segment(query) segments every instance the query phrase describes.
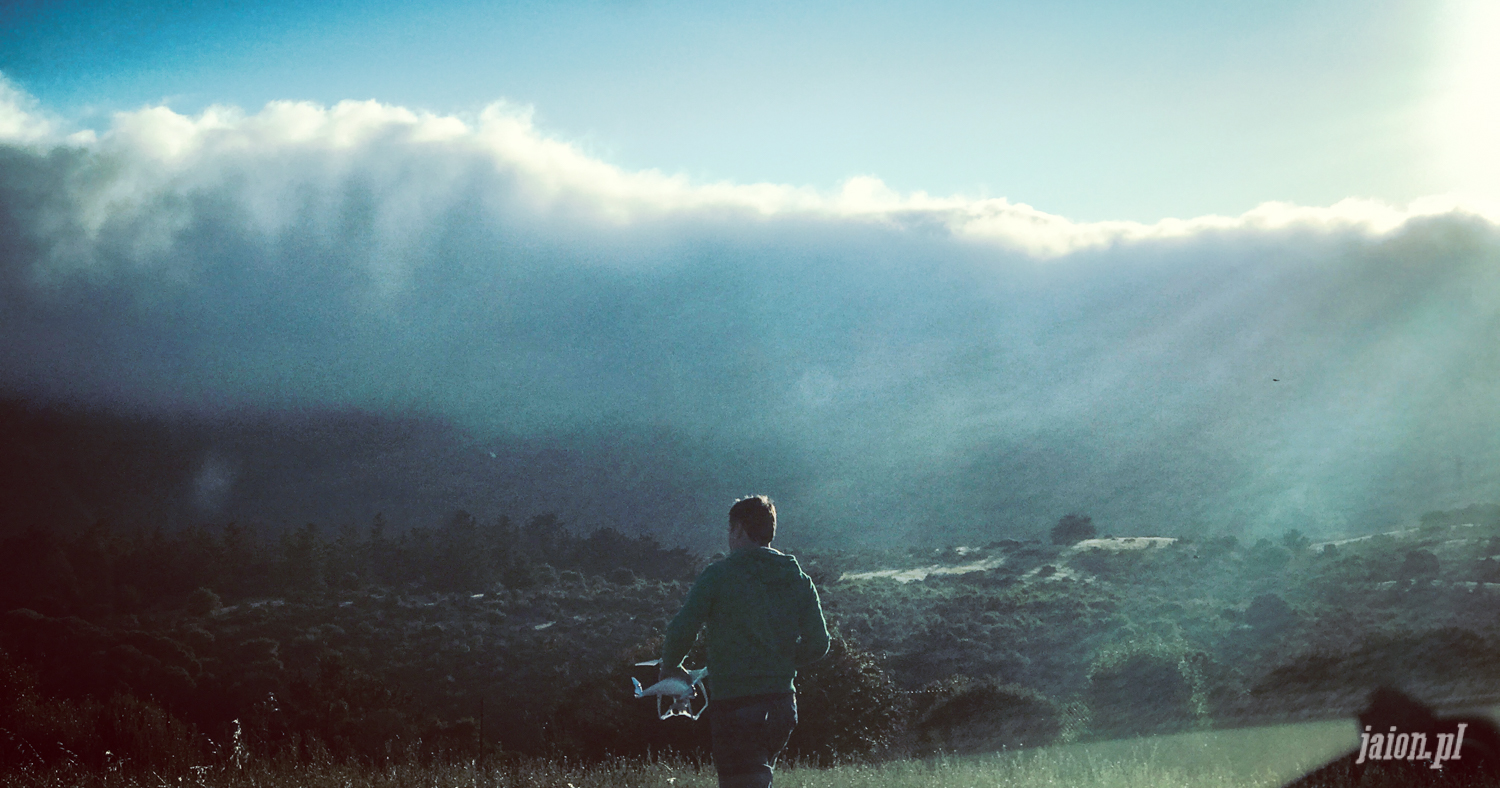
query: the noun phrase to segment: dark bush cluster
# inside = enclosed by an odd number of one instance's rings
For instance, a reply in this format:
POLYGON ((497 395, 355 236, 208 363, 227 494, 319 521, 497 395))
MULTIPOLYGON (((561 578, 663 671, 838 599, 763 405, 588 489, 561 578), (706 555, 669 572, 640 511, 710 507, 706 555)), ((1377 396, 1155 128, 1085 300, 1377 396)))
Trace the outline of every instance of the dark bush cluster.
POLYGON ((1085 697, 1090 715, 1090 727, 1096 733, 1114 735, 1136 735, 1194 727, 1206 717, 1201 678, 1186 648, 1157 642, 1128 644, 1103 650, 1090 666, 1085 697))
POLYGON ((1056 742, 1063 733, 1063 714, 1058 705, 1035 690, 1015 684, 999 684, 992 680, 974 681, 960 677, 941 689, 935 688, 925 693, 931 697, 914 722, 917 749, 920 754, 947 753, 970 754, 1025 747, 1043 746, 1056 742))
POLYGON ((872 759, 885 754, 899 742, 908 720, 908 701, 874 656, 835 633, 827 656, 800 673, 797 680, 800 722, 788 744, 788 753, 796 760, 824 765, 842 761, 872 759))

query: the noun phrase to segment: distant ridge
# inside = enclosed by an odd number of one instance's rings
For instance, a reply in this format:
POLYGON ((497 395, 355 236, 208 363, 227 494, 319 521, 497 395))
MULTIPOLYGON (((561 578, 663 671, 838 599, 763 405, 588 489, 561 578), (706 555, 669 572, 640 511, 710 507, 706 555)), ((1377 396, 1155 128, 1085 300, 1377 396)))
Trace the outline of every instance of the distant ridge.
POLYGON ((483 441, 439 419, 354 411, 237 411, 214 416, 197 414, 145 415, 63 404, 42 404, 0 398, 0 537, 35 528, 73 534, 101 521, 119 529, 221 525, 230 522, 276 529, 314 523, 328 532, 347 525, 367 528, 378 513, 395 529, 437 524, 461 509, 485 521, 503 515, 519 521, 541 513, 556 513, 567 526, 586 533, 602 526, 679 542, 702 530, 692 507, 711 484, 682 459, 688 455, 667 438, 654 445, 601 446, 598 436, 483 441))

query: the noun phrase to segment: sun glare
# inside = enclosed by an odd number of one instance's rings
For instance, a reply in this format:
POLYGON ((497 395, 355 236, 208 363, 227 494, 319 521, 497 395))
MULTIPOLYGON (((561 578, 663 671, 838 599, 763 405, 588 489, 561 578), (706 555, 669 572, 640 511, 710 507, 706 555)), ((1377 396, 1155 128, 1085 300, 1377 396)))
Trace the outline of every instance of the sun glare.
POLYGON ((1458 0, 1453 4, 1440 58, 1434 112, 1430 115, 1431 131, 1445 182, 1449 191, 1490 201, 1500 200, 1500 45, 1500 5, 1490 0, 1458 0))

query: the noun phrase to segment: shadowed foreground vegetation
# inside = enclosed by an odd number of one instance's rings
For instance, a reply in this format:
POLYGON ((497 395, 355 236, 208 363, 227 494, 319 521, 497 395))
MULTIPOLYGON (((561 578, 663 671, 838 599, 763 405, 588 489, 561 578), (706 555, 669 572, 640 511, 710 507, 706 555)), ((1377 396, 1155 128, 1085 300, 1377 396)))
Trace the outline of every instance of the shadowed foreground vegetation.
MULTIPOLYGON (((382 521, 324 536, 314 525, 273 534, 235 526, 168 532, 98 526, 69 537, 34 529, 0 543, 0 756, 8 784, 333 784, 465 779, 481 752, 497 784, 553 784, 668 779, 688 785, 706 756, 706 724, 656 720, 652 706, 628 695, 633 662, 653 656, 661 629, 706 558, 606 529, 580 534, 552 517, 482 523, 461 512, 438 525, 392 533, 382 521)), ((1133 736, 1231 730, 1270 723, 1350 717, 1379 685, 1396 686, 1441 709, 1492 699, 1500 678, 1500 506, 1431 513, 1414 527, 1320 546, 1295 531, 1247 544, 1223 535, 1195 539, 1104 534, 1083 541, 1005 539, 977 546, 867 552, 804 551, 799 558, 820 586, 835 638, 832 653, 798 678, 801 721, 787 752, 799 764, 785 784, 902 784, 923 768, 949 768, 959 784, 974 761, 933 758, 1020 750, 1009 759, 1080 753, 1073 761, 1031 763, 1014 778, 1050 773, 1063 784, 1095 779, 1086 770, 1063 779, 1058 769, 1155 769, 1163 762, 1124 753, 1117 762, 1099 761, 1102 742, 1133 736)))
MULTIPOLYGON (((908 788, 986 786, 1106 788, 1163 788, 1181 786, 1278 786, 1357 743, 1353 722, 1322 722, 1056 746, 976 756, 942 756, 877 763, 853 763, 829 767, 787 766, 778 770, 776 784, 785 788, 908 788)), ((207 788, 427 788, 431 786, 490 788, 627 788, 712 788, 717 784, 711 769, 677 759, 623 759, 590 765, 538 759, 514 760, 482 768, 473 763, 426 765, 411 761, 381 767, 332 761, 325 756, 308 761, 249 761, 236 767, 232 760, 207 768, 173 769, 163 774, 135 775, 61 767, 38 773, 19 774, 11 784, 21 788, 107 786, 126 788, 186 785, 207 788)))

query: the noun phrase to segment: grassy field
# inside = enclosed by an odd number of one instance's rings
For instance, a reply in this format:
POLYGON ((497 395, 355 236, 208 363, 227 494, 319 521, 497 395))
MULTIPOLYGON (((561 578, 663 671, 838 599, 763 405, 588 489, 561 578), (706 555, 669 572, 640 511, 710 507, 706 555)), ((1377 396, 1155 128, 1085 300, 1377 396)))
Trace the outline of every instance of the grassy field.
MULTIPOLYGON (((1352 720, 1282 725, 1059 746, 981 756, 946 757, 824 769, 791 767, 779 769, 776 784, 784 788, 965 788, 983 786, 1047 786, 1057 788, 1166 788, 1170 786, 1276 786, 1352 747, 1359 741, 1352 720)), ((147 788, 363 788, 636 788, 715 788, 713 770, 669 762, 628 762, 591 766, 538 762, 509 763, 481 772, 470 766, 424 767, 409 765, 378 769, 330 763, 296 766, 265 761, 238 768, 197 768, 170 775, 128 775, 113 771, 100 775, 64 770, 28 775, 12 783, 17 788, 147 788)))
POLYGON ((1014 786, 1156 788, 1171 786, 1277 786, 1345 751, 1359 741, 1353 721, 1337 721, 1195 733, 1070 745, 983 756, 944 758, 825 770, 792 769, 778 776, 777 784, 789 788, 903 788, 919 786, 1014 786))

